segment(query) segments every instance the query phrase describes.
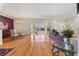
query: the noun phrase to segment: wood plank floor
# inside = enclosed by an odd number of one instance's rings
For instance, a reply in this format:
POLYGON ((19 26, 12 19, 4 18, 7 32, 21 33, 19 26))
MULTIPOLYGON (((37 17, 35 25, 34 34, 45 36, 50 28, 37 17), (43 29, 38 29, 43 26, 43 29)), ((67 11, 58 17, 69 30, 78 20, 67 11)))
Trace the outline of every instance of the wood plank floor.
POLYGON ((52 56, 51 49, 51 43, 49 39, 47 38, 46 37, 45 41, 41 41, 37 42, 35 41, 31 41, 31 39, 30 34, 29 36, 25 36, 25 37, 13 40, 9 38, 7 38, 11 40, 12 41, 7 41, 1 46, 0 47, 1 48, 13 48, 13 50, 9 53, 6 55, 11 56, 52 56))

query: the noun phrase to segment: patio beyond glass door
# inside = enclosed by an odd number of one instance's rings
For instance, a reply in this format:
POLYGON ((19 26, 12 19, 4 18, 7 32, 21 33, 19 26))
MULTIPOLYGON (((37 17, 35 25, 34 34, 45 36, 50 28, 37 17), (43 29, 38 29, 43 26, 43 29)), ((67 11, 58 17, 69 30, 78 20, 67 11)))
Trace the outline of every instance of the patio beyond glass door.
POLYGON ((47 29, 46 24, 33 24, 32 26, 32 30, 33 34, 31 34, 32 36, 32 40, 37 42, 42 41, 42 42, 45 41, 47 33, 47 29))

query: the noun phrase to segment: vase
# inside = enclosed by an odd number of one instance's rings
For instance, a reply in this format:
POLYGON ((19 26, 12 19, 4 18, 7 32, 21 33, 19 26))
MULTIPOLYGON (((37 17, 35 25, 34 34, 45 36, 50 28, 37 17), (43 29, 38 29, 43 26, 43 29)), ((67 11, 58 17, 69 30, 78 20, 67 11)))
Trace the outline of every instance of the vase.
POLYGON ((71 45, 70 38, 64 38, 65 47, 64 48, 68 50, 72 49, 71 48, 71 45))

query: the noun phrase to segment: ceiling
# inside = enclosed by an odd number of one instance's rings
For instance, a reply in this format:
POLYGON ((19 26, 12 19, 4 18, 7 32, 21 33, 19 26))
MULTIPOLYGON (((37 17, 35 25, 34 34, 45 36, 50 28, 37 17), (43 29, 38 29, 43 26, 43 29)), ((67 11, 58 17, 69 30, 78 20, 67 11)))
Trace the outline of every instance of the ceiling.
POLYGON ((74 3, 2 3, 4 4, 0 4, 0 14, 4 14, 10 16, 10 17, 19 18, 27 18, 40 19, 50 19, 48 18, 53 19, 66 19, 73 16, 77 15, 77 11, 76 4, 74 3))

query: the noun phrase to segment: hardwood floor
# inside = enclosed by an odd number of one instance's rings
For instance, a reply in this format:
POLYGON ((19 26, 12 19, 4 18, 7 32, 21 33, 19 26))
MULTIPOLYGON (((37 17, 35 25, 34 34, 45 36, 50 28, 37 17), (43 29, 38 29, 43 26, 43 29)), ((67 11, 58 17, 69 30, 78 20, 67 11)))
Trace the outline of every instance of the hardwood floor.
POLYGON ((6 55, 11 56, 52 56, 51 47, 51 43, 49 39, 47 38, 46 37, 45 41, 31 41, 31 36, 25 36, 25 37, 13 40, 9 38, 8 39, 12 41, 7 41, 1 46, 0 47, 1 48, 13 48, 13 50, 9 53, 6 55))

